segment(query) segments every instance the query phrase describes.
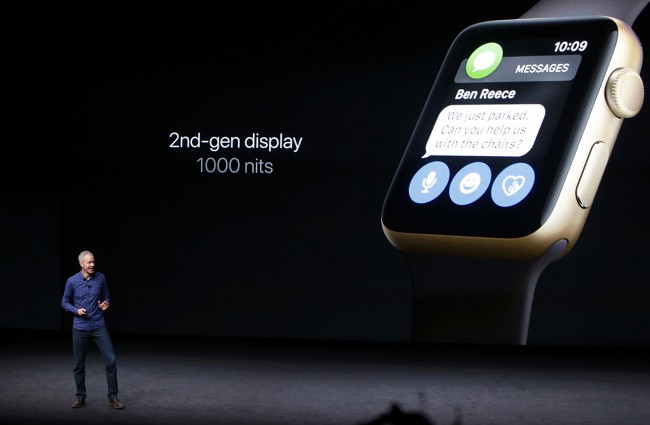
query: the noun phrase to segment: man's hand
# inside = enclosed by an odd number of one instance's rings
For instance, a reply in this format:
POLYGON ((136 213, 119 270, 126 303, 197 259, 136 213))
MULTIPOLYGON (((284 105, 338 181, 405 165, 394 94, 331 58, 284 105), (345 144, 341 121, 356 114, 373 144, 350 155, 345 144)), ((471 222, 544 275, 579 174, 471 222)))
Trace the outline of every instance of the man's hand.
POLYGON ((84 308, 79 308, 77 312, 78 316, 81 316, 82 317, 86 315, 86 309, 84 308))
POLYGON ((98 301, 98 305, 101 310, 105 310, 109 307, 109 303, 107 301, 101 302, 98 301))

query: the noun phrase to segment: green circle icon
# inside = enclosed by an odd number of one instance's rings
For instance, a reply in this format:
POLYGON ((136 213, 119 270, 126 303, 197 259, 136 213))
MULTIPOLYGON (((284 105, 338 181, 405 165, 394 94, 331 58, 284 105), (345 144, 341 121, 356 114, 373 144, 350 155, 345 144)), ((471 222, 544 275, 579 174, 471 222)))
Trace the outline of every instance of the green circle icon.
POLYGON ((503 57, 503 49, 499 44, 492 42, 481 45, 471 54, 466 65, 466 71, 468 76, 473 79, 479 79, 489 76, 499 65, 503 57))

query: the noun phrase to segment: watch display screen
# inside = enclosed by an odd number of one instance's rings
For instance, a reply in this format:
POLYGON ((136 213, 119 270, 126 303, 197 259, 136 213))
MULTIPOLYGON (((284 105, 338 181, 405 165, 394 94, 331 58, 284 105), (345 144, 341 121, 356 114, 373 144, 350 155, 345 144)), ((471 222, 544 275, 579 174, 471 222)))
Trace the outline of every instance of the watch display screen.
POLYGON ((607 17, 556 20, 494 22, 475 25, 462 32, 454 42, 445 59, 387 196, 382 216, 383 223, 394 232, 491 237, 520 237, 534 232, 543 223, 556 199, 594 101, 600 94, 599 89, 616 42, 617 26, 607 17))

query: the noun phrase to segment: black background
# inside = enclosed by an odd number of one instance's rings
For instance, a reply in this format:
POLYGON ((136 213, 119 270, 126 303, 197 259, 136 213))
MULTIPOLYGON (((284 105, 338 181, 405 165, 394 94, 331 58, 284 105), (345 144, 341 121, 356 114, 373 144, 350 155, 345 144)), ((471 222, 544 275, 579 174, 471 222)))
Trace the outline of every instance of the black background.
MULTIPOLYGON (((71 321, 58 306, 66 277, 78 271, 77 254, 87 248, 95 253, 99 269, 108 275, 113 301, 108 321, 114 332, 349 340, 405 340, 408 336, 410 297, 408 272, 402 259, 386 240, 379 224, 383 199, 449 44, 462 28, 481 20, 515 18, 528 9, 533 2, 468 2, 461 11, 437 5, 402 2, 381 7, 356 3, 296 6, 285 3, 240 3, 211 10, 179 9, 76 11, 55 10, 21 11, 3 31, 4 44, 2 113, 1 194, 0 327, 66 330, 71 321), (286 135, 304 138, 299 153, 223 152, 224 156, 273 162, 272 174, 200 175, 196 162, 199 156, 220 156, 208 151, 168 149, 173 130, 188 135, 286 135)), ((543 345, 649 345, 650 303, 646 214, 647 126, 650 109, 625 123, 583 235, 570 255, 549 267, 538 284, 528 342, 543 345)), ((639 17, 634 28, 645 45, 650 38, 650 13, 639 17)))

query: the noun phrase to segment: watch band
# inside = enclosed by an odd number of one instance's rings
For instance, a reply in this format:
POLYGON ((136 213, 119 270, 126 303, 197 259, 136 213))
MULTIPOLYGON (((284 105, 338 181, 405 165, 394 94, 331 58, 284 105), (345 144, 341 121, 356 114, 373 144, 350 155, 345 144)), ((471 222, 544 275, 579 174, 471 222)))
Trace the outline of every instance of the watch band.
POLYGON ((648 4, 649 0, 541 0, 520 17, 524 18, 569 17, 581 16, 596 15, 607 16, 619 19, 631 26, 639 15, 648 4))
MULTIPOLYGON (((410 270, 413 292, 412 331, 411 340, 429 342, 494 344, 526 344, 534 291, 540 274, 552 262, 560 257, 567 245, 567 240, 558 240, 542 256, 529 261, 504 260, 443 256, 436 257, 422 254, 403 253, 410 270)), ((607 16, 619 19, 631 26, 650 0, 541 0, 520 18, 530 18, 590 16, 596 15, 607 16)))
POLYGON ((413 288, 412 341, 432 341, 450 343, 505 344, 526 344, 529 319, 535 287, 539 276, 546 266, 559 257, 567 246, 567 240, 559 240, 541 256, 531 261, 501 260, 444 256, 434 257, 422 254, 405 254, 410 271, 413 288))

